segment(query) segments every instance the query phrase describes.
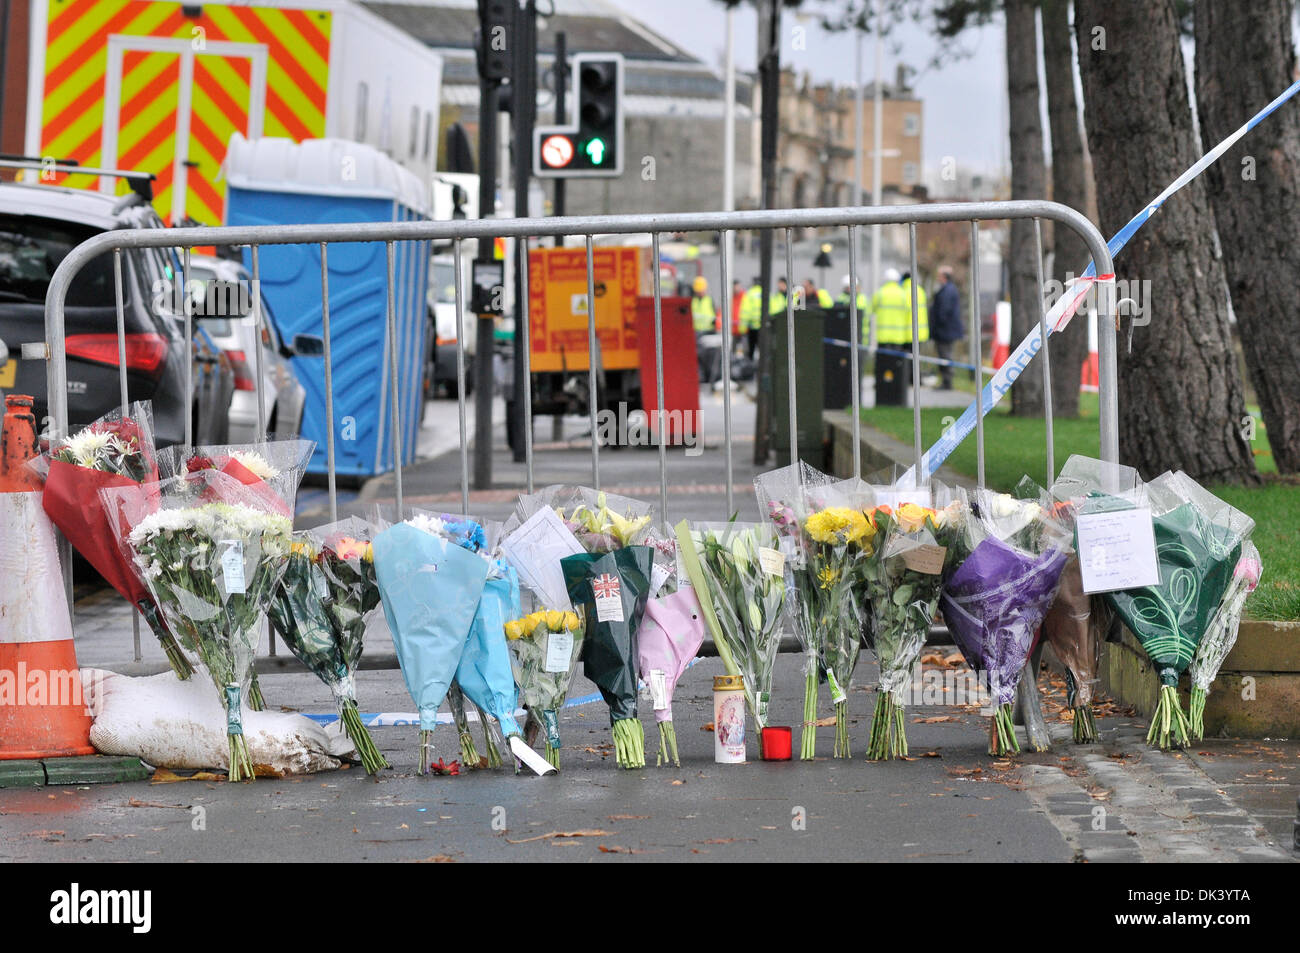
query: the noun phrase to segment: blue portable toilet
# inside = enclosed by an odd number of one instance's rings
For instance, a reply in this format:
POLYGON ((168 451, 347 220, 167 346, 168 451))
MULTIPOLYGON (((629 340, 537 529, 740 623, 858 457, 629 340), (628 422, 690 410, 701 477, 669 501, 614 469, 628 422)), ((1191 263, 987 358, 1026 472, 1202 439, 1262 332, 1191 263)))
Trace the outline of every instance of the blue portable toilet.
MULTIPOLYGON (((368 477, 393 469, 389 348, 396 347, 403 465, 414 461, 422 406, 429 255, 428 242, 399 242, 394 247, 396 341, 387 334, 387 266, 385 242, 329 244, 328 256, 336 473, 368 477)), ((227 224, 237 226, 410 221, 428 219, 428 189, 417 176, 371 146, 335 139, 295 141, 283 138, 248 139, 235 133, 226 156, 227 224)), ((259 254, 261 288, 282 341, 291 342, 296 334, 323 335, 320 245, 263 245, 259 254)), ((308 468, 313 473, 327 472, 324 360, 319 356, 294 356, 291 366, 307 392, 301 434, 317 444, 308 468)), ((251 251, 244 249, 245 265, 251 269, 251 251)))

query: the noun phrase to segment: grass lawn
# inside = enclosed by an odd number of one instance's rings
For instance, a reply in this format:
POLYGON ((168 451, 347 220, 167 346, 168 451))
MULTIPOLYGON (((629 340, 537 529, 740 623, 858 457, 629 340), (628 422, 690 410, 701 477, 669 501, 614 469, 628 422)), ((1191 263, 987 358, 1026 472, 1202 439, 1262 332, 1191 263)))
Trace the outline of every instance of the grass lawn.
MULTIPOLYGON (((1300 484, 1277 476, 1263 423, 1257 420, 1255 448, 1257 467, 1266 480, 1264 486, 1249 488, 1221 486, 1207 488, 1257 521, 1253 539, 1261 553, 1265 571, 1260 585, 1247 604, 1247 614, 1255 618, 1300 621, 1300 511, 1300 484)), ((1041 418, 1014 418, 1001 406, 985 417, 987 484, 1007 492, 1026 474, 1041 484, 1046 480, 1045 425, 1041 418)), ((1073 420, 1056 419, 1054 430, 1055 463, 1058 470, 1072 453, 1098 457, 1098 404, 1096 394, 1081 394, 1081 417, 1073 420)), ((910 444, 912 439, 913 417, 911 409, 894 407, 862 410, 863 422, 910 444)), ((931 447, 947 423, 943 418, 958 416, 955 408, 922 409, 923 446, 931 447)), ((973 434, 945 462, 955 470, 974 477, 976 470, 976 448, 973 434)), ((1250 409, 1258 416, 1257 406, 1250 409)))

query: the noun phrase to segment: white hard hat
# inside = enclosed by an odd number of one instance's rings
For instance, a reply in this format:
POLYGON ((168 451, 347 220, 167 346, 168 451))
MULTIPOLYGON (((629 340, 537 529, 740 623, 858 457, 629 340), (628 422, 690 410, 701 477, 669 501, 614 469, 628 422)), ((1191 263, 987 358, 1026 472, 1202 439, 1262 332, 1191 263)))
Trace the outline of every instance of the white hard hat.
POLYGON ((842 288, 848 289, 851 285, 851 276, 847 274, 842 277, 842 288))
POLYGON ((901 278, 901 273, 896 269, 891 267, 884 270, 883 277, 886 282, 898 282, 901 278))

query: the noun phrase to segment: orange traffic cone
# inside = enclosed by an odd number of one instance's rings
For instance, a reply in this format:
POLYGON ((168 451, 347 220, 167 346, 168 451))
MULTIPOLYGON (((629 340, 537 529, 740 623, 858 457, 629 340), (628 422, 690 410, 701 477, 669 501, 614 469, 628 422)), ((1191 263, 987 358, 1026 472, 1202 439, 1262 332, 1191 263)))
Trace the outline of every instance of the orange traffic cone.
POLYGON ((31 397, 9 395, 0 436, 0 760, 29 759, 94 754, 89 738, 91 724, 77 661, 53 527, 43 511, 40 492, 33 489, 24 462, 35 454, 36 436, 31 397))

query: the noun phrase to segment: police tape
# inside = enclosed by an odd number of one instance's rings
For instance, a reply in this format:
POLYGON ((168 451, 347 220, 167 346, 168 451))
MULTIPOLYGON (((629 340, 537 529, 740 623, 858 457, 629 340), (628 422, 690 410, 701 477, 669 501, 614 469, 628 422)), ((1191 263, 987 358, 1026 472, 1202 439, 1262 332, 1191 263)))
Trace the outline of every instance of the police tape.
MULTIPOLYGON (((1300 79, 1199 159, 1136 215, 1107 242, 1112 260, 1139 229, 1156 214, 1169 198, 1198 176, 1244 136, 1300 90, 1300 79)), ((1043 346, 1042 324, 1037 323, 983 390, 983 414, 988 415, 1043 346)), ((1095 262, 1090 261, 1083 274, 1054 305, 1047 317, 1048 335, 1065 328, 1093 283, 1114 283, 1114 274, 1097 276, 1095 262)), ((971 403, 959 418, 922 457, 921 466, 925 480, 933 475, 957 446, 976 428, 976 403, 971 403)), ((917 479, 914 465, 897 480, 899 485, 914 485, 917 479)))

